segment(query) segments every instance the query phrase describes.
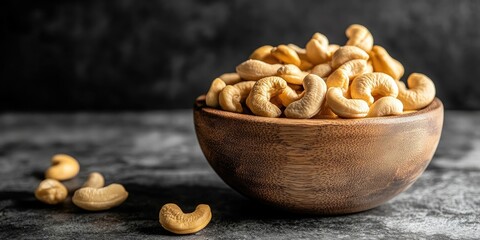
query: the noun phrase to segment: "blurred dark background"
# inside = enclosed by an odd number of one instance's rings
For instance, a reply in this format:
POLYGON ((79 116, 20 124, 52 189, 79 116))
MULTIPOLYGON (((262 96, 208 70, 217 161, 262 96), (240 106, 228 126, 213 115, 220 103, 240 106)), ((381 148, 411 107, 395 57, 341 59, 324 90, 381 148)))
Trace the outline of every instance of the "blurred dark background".
POLYGON ((196 96, 206 92, 211 81, 221 73, 234 71, 235 66, 246 59, 254 48, 267 44, 294 43, 303 47, 314 32, 323 32, 332 43, 345 44, 344 29, 352 23, 363 24, 369 28, 377 44, 382 45, 405 66, 407 75, 412 72, 422 72, 431 77, 436 84, 438 97, 442 99, 447 109, 480 109, 480 0, 430 0, 406 1, 402 0, 340 1, 336 0, 318 1, 271 0, 255 1, 183 0, 179 1, 159 0, 80 1, 76 0, 46 1, 15 0, 1 2, 2 30, 3 34, 0 97, 0 111, 144 110, 153 109, 190 108, 196 96))

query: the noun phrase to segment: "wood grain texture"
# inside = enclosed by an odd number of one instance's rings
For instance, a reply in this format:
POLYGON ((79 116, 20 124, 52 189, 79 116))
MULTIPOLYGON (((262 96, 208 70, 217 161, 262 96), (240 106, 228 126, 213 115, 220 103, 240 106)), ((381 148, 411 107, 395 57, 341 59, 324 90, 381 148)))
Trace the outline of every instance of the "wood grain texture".
POLYGON ((243 114, 232 113, 206 107, 200 97, 196 103, 194 110, 195 129, 200 146, 206 158, 214 170, 229 186, 248 197, 293 212, 312 214, 344 214, 362 211, 373 208, 387 201, 410 187, 423 172, 431 160, 439 142, 443 123, 443 106, 440 100, 436 98, 428 107, 415 113, 391 117, 356 119, 322 119, 301 120, 278 118, 267 118, 243 114))

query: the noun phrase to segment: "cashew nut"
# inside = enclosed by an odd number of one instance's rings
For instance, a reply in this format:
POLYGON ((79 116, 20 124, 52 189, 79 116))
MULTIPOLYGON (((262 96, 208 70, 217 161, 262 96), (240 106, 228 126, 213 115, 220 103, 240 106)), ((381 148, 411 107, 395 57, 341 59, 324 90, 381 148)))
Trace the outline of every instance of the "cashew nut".
POLYGON ((263 62, 259 60, 254 60, 250 59, 242 63, 236 67, 236 71, 242 79, 250 81, 256 81, 263 78, 276 75, 277 71, 282 65, 280 64, 270 64, 263 62))
POLYGON ((341 47, 333 54, 331 64, 333 69, 335 69, 347 62, 351 60, 358 59, 368 60, 369 56, 364 50, 355 46, 344 46, 342 47, 341 47))
POLYGON ((367 66, 367 61, 360 59, 356 59, 347 62, 338 68, 331 74, 327 77, 326 83, 328 88, 333 87, 341 87, 345 93, 349 89, 350 79, 353 79, 359 75, 365 73, 367 69, 366 64, 367 66))
POLYGON ((87 187, 83 187, 77 190, 72 198, 73 203, 77 206, 83 209, 93 211, 97 211, 106 210, 114 207, 119 205, 125 201, 128 197, 128 193, 122 185, 118 184, 111 184, 107 186, 102 188, 87 187))
POLYGON ((52 165, 45 173, 45 178, 50 179, 61 180, 59 181, 71 179, 76 176, 80 170, 80 166, 77 160, 71 156, 64 154, 58 154, 53 156, 51 161, 52 165))
POLYGON ((236 84, 227 86, 220 92, 219 97, 219 102, 222 109, 227 111, 234 112, 243 113, 242 101, 243 103, 250 92, 253 86, 257 82, 253 81, 245 81, 236 84))
POLYGON ((168 231, 178 234, 190 234, 195 233, 201 230, 207 226, 210 221, 212 217, 211 209, 208 205, 204 204, 199 204, 196 208, 194 212, 185 214, 178 205, 171 203, 163 205, 159 213, 159 221, 162 227, 168 231))
POLYGON ((385 73, 389 75, 396 80, 398 80, 403 76, 404 72, 404 68, 402 64, 398 61, 390 56, 386 50, 383 47, 377 45, 373 46, 372 51, 370 52, 374 70, 376 72, 381 72, 385 73))
POLYGON ((242 80, 238 74, 239 73, 233 72, 235 73, 225 73, 218 77, 219 78, 224 81, 226 85, 233 85, 241 81, 243 81, 242 80))
POLYGON ((398 99, 402 102, 405 110, 417 110, 425 107, 431 103, 435 97, 436 92, 434 83, 430 78, 423 74, 419 73, 413 73, 408 77, 407 81, 409 89, 407 89, 404 83, 396 80, 399 90, 398 99))
POLYGON ((277 75, 281 77, 289 83, 294 84, 300 85, 303 83, 303 79, 307 74, 308 76, 308 72, 304 72, 300 70, 297 66, 290 64, 288 64, 281 67, 277 69, 277 75))
POLYGON ((206 95, 206 105, 210 107, 214 107, 214 108, 219 106, 218 98, 219 94, 223 89, 226 85, 224 81, 219 78, 216 78, 216 79, 212 81, 210 88, 206 95))
POLYGON ((268 45, 264 45, 264 46, 258 48, 250 55, 249 59, 259 60, 270 64, 276 64, 280 62, 271 54, 271 51, 273 47, 273 46, 268 45))
POLYGON ((335 44, 330 44, 327 49, 328 49, 329 54, 332 56, 333 56, 333 55, 340 47, 339 45, 335 44))
POLYGON ((246 100, 246 103, 249 108, 255 115, 267 117, 279 117, 281 114, 281 110, 276 106, 269 101, 274 96, 280 95, 287 86, 287 84, 285 80, 279 77, 274 76, 270 77, 263 78, 257 81, 253 87, 249 95, 246 100))
POLYGON ((299 93, 287 85, 287 86, 282 92, 282 93, 276 96, 280 101, 282 105, 283 106, 287 107, 289 105, 293 102, 299 99, 303 96, 301 92, 299 93))
POLYGON ((303 71, 310 69, 314 66, 313 65, 308 59, 308 57, 306 53, 306 49, 300 47, 294 44, 288 44, 287 46, 294 50, 297 54, 299 57, 301 61, 300 65, 297 67, 303 71))
POLYGON ((352 24, 347 28, 345 33, 346 35, 349 39, 346 44, 347 45, 356 46, 362 49, 367 52, 370 52, 372 48, 374 40, 372 35, 369 30, 365 27, 361 25, 357 24, 352 24))
POLYGON ((394 97, 388 96, 386 97, 382 97, 373 103, 370 107, 370 109, 367 115, 367 117, 377 117, 393 115, 398 115, 403 113, 403 105, 401 101, 394 97))
POLYGON ((105 182, 104 179, 104 178, 100 173, 96 172, 91 172, 93 173, 90 173, 88 178, 86 182, 82 185, 82 189, 84 187, 101 188, 104 187, 105 182))
POLYGON ((303 96, 298 100, 293 102, 287 106, 284 112, 286 117, 293 118, 310 118, 317 114, 320 110, 325 98, 327 87, 323 79, 319 76, 312 74, 308 74, 303 81, 303 85, 305 90, 303 96))
POLYGON ((271 49, 271 54, 280 61, 286 64, 292 64, 300 67, 301 61, 297 53, 292 49, 285 45, 280 45, 271 49))
POLYGON ((310 72, 311 74, 315 74, 323 78, 327 78, 331 73, 332 72, 332 68, 329 63, 322 63, 324 64, 319 64, 312 68, 310 72))
POLYGON ((68 194, 68 191, 66 187, 60 182, 54 179, 45 179, 40 183, 35 191, 35 197, 39 200, 45 203, 53 205, 56 204, 63 202, 66 198, 68 194))
POLYGON ((307 56, 311 63, 317 65, 322 63, 327 62, 331 55, 328 49, 329 47, 328 39, 324 35, 319 33, 315 33, 312 37, 312 39, 307 43, 306 48, 306 52, 307 56))
POLYGON ((350 86, 352 98, 365 100, 370 106, 375 101, 375 97, 388 96, 397 97, 398 93, 398 87, 393 78, 386 74, 378 72, 372 73, 366 73, 355 78, 350 86))
POLYGON ((337 87, 332 87, 328 89, 326 96, 327 105, 330 106, 331 110, 336 114, 341 117, 346 118, 361 118, 366 116, 369 110, 369 107, 367 102, 361 99, 348 99, 344 97, 342 88, 337 87))

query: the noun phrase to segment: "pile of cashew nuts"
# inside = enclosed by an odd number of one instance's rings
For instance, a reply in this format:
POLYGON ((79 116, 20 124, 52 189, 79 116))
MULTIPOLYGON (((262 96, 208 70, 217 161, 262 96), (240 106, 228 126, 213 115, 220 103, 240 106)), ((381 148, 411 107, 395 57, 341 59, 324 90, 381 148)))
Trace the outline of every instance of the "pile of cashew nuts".
POLYGON ((345 33, 348 39, 344 46, 329 43, 327 37, 320 33, 315 33, 303 49, 293 44, 274 46, 266 45, 258 48, 250 55, 249 59, 236 67, 236 72, 223 74, 213 81, 206 95, 206 106, 220 108, 226 111, 250 114, 266 117, 281 117, 302 119, 313 118, 356 118, 389 116, 412 112, 423 108, 430 104, 435 97, 435 86, 431 79, 420 73, 413 73, 407 78, 408 87, 400 80, 404 73, 404 67, 400 62, 390 56, 384 48, 374 44, 373 37, 367 28, 358 24, 353 24, 347 28, 345 33))
MULTIPOLYGON (((100 211, 109 209, 120 205, 127 199, 128 193, 121 184, 114 183, 105 187, 105 181, 103 176, 97 172, 92 172, 85 183, 73 193, 72 201, 77 207, 90 211, 100 211)), ((35 191, 35 197, 40 201, 52 205, 62 203, 67 199, 68 191, 64 184, 60 182, 76 177, 80 170, 80 166, 77 160, 71 156, 64 154, 57 154, 52 157, 52 166, 48 168, 44 175, 46 179, 41 182, 35 191)), ((212 216, 211 211, 209 206, 205 204, 198 205, 194 212, 185 214, 176 204, 168 203, 163 206, 159 213, 159 221, 162 227, 168 231, 178 234, 191 234, 199 231, 206 227, 210 221, 212 216)))

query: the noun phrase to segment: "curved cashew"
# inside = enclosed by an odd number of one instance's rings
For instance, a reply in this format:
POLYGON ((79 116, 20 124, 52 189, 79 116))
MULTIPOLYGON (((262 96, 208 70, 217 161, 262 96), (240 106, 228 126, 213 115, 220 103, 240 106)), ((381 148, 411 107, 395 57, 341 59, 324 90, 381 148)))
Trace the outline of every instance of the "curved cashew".
POLYGON ((333 56, 333 55, 340 47, 339 45, 335 44, 331 44, 327 46, 329 47, 327 48, 330 55, 333 56))
POLYGON ((375 101, 375 97, 382 96, 388 96, 397 97, 398 93, 398 88, 393 78, 386 74, 378 72, 372 73, 366 73, 355 78, 350 86, 352 98, 365 100, 370 106, 375 101))
POLYGON ((327 77, 326 83, 328 88, 333 87, 341 87, 345 93, 349 89, 350 79, 353 79, 359 75, 365 73, 367 69, 367 61, 360 59, 356 59, 347 62, 338 68, 331 74, 327 77))
POLYGON ((209 90, 206 95, 206 105, 210 107, 214 107, 214 108, 219 106, 218 98, 219 94, 223 89, 226 85, 224 81, 219 78, 215 78, 217 79, 213 80, 209 89, 209 90))
POLYGON ((308 57, 306 53, 306 49, 300 47, 294 44, 288 44, 287 46, 295 51, 299 57, 301 61, 300 65, 297 67, 303 71, 310 69, 314 66, 313 65, 308 59, 308 57))
POLYGON ((53 205, 56 204, 63 202, 66 198, 68 194, 68 191, 64 185, 58 181, 54 179, 44 179, 39 185, 35 191, 35 197, 39 200, 45 203, 53 205))
POLYGON ((242 81, 238 73, 234 72, 235 73, 225 73, 218 77, 219 78, 224 81, 226 85, 233 85, 237 83, 242 81))
POLYGON ((102 188, 84 187, 77 190, 72 198, 73 203, 77 206, 83 209, 93 211, 97 211, 106 210, 119 205, 125 201, 128 197, 128 193, 122 185, 118 184, 111 184, 107 186, 102 188))
POLYGON ((104 178, 100 173, 96 172, 91 172, 93 173, 90 173, 88 178, 86 182, 82 185, 82 189, 84 187, 101 188, 104 187, 105 182, 104 179, 104 178))
POLYGON ((272 47, 274 46, 266 45, 265 45, 258 48, 250 55, 249 59, 259 60, 270 64, 276 64, 280 62, 271 54, 272 47))
POLYGON ((328 105, 326 99, 326 95, 325 97, 325 102, 324 100, 322 107, 321 105, 321 109, 319 113, 313 117, 311 118, 320 119, 333 119, 338 118, 338 115, 334 113, 330 107, 328 105))
POLYGON ((300 67, 301 61, 297 53, 292 49, 287 46, 282 44, 278 46, 271 49, 271 54, 280 61, 286 64, 292 64, 300 67))
POLYGON ((402 102, 405 110, 417 110, 425 107, 431 103, 435 97, 436 92, 434 83, 430 78, 423 74, 419 73, 413 73, 408 77, 407 81, 409 88, 408 90, 404 83, 396 80, 399 90, 398 99, 402 102))
POLYGON ((300 70, 301 69, 296 66, 291 64, 288 64, 281 67, 277 70, 277 75, 281 77, 289 83, 294 84, 300 85, 303 83, 303 79, 307 74, 308 76, 308 72, 304 72, 300 70))
POLYGON ((227 86, 220 92, 219 97, 219 102, 222 109, 227 111, 234 112, 242 113, 243 111, 242 103, 246 98, 250 92, 253 86, 257 82, 253 81, 246 81, 235 84, 227 86))
POLYGON ((259 60, 254 60, 250 59, 242 63, 236 67, 236 71, 242 79, 252 81, 256 81, 263 78, 276 75, 278 68, 282 66, 281 64, 270 64, 263 62, 259 60))
POLYGON ((328 39, 324 35, 319 33, 315 33, 307 44, 306 47, 306 52, 307 56, 311 63, 315 64, 315 65, 327 62, 331 55, 328 49, 329 47, 328 39))
POLYGON ((355 46, 343 46, 338 49, 332 57, 331 66, 335 69, 347 62, 351 60, 358 59, 368 60, 369 56, 364 50, 355 46))
POLYGON ((279 77, 273 77, 268 77, 261 79, 256 82, 247 98, 246 103, 249 108, 255 115, 267 117, 279 117, 281 114, 281 110, 276 106, 269 101, 274 96, 280 95, 287 86, 287 84, 285 80, 279 77))
POLYGON ((291 118, 310 118, 317 114, 320 110, 325 98, 327 87, 323 79, 318 76, 313 74, 309 74, 304 78, 303 85, 305 90, 303 96, 298 100, 293 102, 287 106, 284 112, 286 117, 291 118))
POLYGON ((190 234, 195 233, 201 230, 206 227, 212 218, 212 214, 209 206, 205 204, 199 204, 196 208, 194 212, 185 214, 178 205, 171 203, 163 205, 159 213, 159 221, 162 227, 167 230, 173 233, 180 234, 190 234))
POLYGON ((45 178, 50 179, 61 180, 59 181, 71 179, 77 175, 80 169, 80 165, 76 159, 68 155, 64 154, 57 154, 52 157, 51 161, 52 165, 45 173, 45 178))
POLYGON ((332 68, 329 63, 322 63, 324 64, 319 64, 312 68, 313 69, 309 72, 312 74, 315 74, 323 78, 327 78, 331 73, 332 72, 332 68))
POLYGON ((398 115, 403 113, 403 105, 401 101, 394 97, 388 96, 387 97, 383 97, 374 102, 370 107, 370 109, 367 115, 367 117, 377 117, 393 115, 398 115))
POLYGON ((371 55, 373 66, 375 72, 381 72, 385 73, 389 75, 396 80, 398 80, 403 76, 404 72, 404 68, 402 64, 398 61, 390 56, 386 50, 382 47, 377 45, 375 45, 370 53, 371 55))
POLYGON ((370 52, 372 48, 374 40, 372 35, 369 30, 365 27, 361 25, 357 24, 352 24, 347 28, 345 33, 346 35, 349 39, 346 44, 347 45, 356 46, 362 49, 367 52, 370 52))
POLYGON ((344 97, 342 89, 337 87, 332 87, 328 89, 326 96, 327 105, 330 106, 331 110, 336 114, 341 117, 346 118, 361 118, 366 116, 369 110, 368 103, 363 100, 359 99, 348 99, 344 97))
POLYGON ((286 107, 290 105, 292 102, 296 101, 302 97, 302 92, 298 93, 293 89, 289 86, 287 84, 287 86, 282 92, 282 93, 277 96, 281 103, 281 105, 286 107))

